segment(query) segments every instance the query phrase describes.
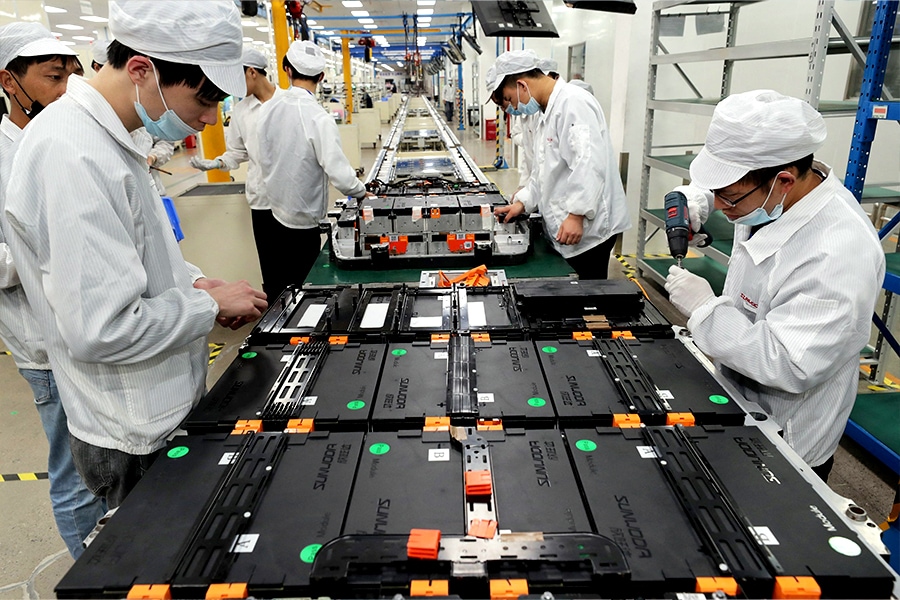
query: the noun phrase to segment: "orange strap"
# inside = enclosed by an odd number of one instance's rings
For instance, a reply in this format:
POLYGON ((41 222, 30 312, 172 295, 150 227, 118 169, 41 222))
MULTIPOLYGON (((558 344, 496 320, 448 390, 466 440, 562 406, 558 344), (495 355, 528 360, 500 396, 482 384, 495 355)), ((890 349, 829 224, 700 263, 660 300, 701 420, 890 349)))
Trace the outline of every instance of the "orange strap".
POLYGON ((451 287, 453 283, 465 283, 467 287, 484 287, 490 285, 490 278, 486 275, 488 268, 484 265, 480 265, 452 279, 451 279, 442 271, 438 271, 438 287, 441 288, 451 287))

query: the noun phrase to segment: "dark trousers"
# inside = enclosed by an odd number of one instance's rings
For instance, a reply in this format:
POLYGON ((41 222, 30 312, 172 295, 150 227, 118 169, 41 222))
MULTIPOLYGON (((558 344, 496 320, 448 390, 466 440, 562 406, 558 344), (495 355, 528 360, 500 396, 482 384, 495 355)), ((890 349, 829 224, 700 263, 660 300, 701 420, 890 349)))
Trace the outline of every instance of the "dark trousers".
POLYGON ((616 236, 612 236, 607 240, 596 246, 578 255, 566 259, 566 261, 582 280, 597 279, 606 279, 608 276, 609 261, 612 250, 615 244, 616 236))
POLYGON ((315 262, 321 249, 321 234, 319 228, 299 229, 289 228, 280 223, 269 210, 253 210, 253 227, 263 280, 263 290, 266 294, 270 305, 288 285, 303 283, 315 262))
POLYGON ((162 450, 146 455, 132 455, 116 450, 91 445, 69 434, 69 441, 75 466, 86 486, 94 495, 105 498, 109 509, 118 507, 160 454, 162 450))
POLYGON ((816 467, 812 467, 813 472, 815 472, 823 481, 827 483, 828 478, 834 464, 834 458, 833 454, 830 458, 820 465, 816 467))
POLYGON ((454 103, 452 102, 444 101, 444 110, 446 119, 448 123, 452 120, 454 109, 454 103))

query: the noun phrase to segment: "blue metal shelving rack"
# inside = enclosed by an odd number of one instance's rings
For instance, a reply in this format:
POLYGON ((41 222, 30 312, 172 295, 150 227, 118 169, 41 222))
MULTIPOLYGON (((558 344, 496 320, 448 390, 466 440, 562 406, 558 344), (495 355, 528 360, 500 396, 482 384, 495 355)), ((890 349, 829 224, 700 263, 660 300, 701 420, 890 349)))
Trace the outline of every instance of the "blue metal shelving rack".
MULTIPOLYGON (((878 122, 888 120, 900 121, 900 102, 882 100, 885 75, 900 0, 878 0, 868 50, 844 184, 860 201, 872 146, 878 122)), ((896 452, 883 444, 851 420, 846 430, 847 434, 870 452, 895 470, 900 458, 896 452)), ((892 294, 900 294, 900 273, 890 267, 898 261, 890 260, 883 287, 887 291, 886 306, 892 301, 892 294)), ((900 355, 900 346, 881 318, 876 315, 873 319, 887 343, 900 355)), ((882 240, 900 223, 899 213, 878 232, 882 240)), ((885 418, 896 418, 896 415, 885 415, 885 418)), ((888 259, 896 257, 889 254, 888 259)))

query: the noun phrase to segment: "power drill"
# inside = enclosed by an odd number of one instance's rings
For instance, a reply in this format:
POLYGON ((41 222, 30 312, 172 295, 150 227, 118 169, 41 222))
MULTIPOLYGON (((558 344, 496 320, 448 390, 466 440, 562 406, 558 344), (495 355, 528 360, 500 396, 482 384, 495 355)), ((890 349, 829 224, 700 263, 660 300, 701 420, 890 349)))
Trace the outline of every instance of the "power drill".
MULTIPOLYGON (((682 267, 682 262, 688 251, 689 242, 693 237, 690 221, 686 196, 681 192, 673 191, 665 195, 665 215, 666 233, 671 255, 675 258, 678 267, 682 267)), ((707 247, 712 240, 712 236, 701 226, 699 233, 705 234, 706 238, 700 243, 698 247, 707 247)))

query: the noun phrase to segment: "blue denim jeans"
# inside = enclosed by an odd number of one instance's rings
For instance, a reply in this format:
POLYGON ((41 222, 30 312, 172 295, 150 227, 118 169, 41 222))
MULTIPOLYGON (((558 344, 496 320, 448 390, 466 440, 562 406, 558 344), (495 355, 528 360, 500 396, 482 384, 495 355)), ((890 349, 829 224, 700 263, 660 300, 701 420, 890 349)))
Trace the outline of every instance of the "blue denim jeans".
POLYGON ((75 464, 87 487, 92 493, 105 499, 110 509, 118 507, 160 454, 162 450, 146 455, 132 455, 113 449, 104 448, 87 443, 69 434, 69 443, 75 464))
POLYGON ((63 408, 52 371, 48 370, 20 369, 20 373, 28 382, 33 392, 35 405, 38 411, 49 445, 48 469, 50 484, 50 497, 55 520, 60 534, 73 558, 78 558, 83 551, 82 543, 106 511, 105 500, 94 495, 88 490, 76 469, 69 443, 69 435, 66 415, 63 408))

